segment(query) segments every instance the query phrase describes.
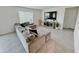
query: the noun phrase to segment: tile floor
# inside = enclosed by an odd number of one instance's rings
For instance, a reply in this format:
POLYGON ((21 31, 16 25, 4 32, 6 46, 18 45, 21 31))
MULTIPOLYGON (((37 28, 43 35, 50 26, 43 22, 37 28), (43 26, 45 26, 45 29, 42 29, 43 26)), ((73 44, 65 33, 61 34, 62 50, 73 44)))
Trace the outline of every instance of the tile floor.
MULTIPOLYGON (((25 51, 21 43, 16 34, 17 33, 11 33, 13 34, 3 35, 5 36, 0 36, 0 53, 25 53, 25 51)), ((70 52, 74 52, 74 40, 73 31, 69 30, 55 30, 51 28, 45 27, 49 32, 50 30, 51 32, 51 38, 53 39, 60 44, 64 46, 62 47, 66 47, 64 48, 67 49, 67 53, 69 51, 70 52)), ((44 28, 44 27, 40 27, 43 28, 44 28)), ((58 50, 58 52, 59 52, 59 51, 58 50)), ((60 52, 61 52, 61 51, 60 50, 60 52)), ((64 52, 64 51, 63 50, 63 52, 64 52)))
POLYGON ((25 51, 19 39, 18 38, 15 33, 12 33, 7 35, 1 36, 0 37, 0 53, 25 53, 25 51))
MULTIPOLYGON (((53 29, 50 27, 43 27, 45 28, 49 31, 51 32, 51 38, 57 42, 61 45, 69 52, 74 52, 74 31, 72 30, 67 29, 61 30, 57 30, 53 29)), ((41 28, 43 28, 42 26, 41 28)))

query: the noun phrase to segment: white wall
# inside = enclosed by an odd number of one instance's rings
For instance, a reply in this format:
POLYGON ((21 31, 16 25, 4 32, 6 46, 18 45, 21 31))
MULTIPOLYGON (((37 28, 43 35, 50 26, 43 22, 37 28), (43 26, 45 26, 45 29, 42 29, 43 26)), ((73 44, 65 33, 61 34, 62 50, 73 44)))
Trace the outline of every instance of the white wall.
POLYGON ((61 28, 59 29, 63 29, 63 24, 65 11, 65 7, 54 7, 56 8, 44 9, 43 12, 43 22, 44 20, 44 12, 55 11, 57 11, 57 21, 61 24, 61 28))
POLYGON ((18 22, 18 16, 17 11, 15 7, 0 7, 0 34, 2 34, 14 31, 14 26, 13 28, 14 23, 18 22))
POLYGON ((34 17, 33 18, 35 23, 37 24, 37 20, 40 19, 41 15, 41 10, 32 9, 21 7, 13 7, 9 6, 11 7, 8 7, 4 6, 6 7, 2 6, 2 8, 0 5, 0 35, 3 34, 9 33, 14 31, 14 23, 20 22, 19 21, 18 11, 28 11, 26 12, 30 11, 34 13, 34 17))
POLYGON ((73 7, 71 8, 66 8, 65 12, 64 23, 64 28, 69 28, 74 29, 75 27, 76 20, 77 16, 77 11, 78 11, 77 7, 73 7))
POLYGON ((39 25, 39 20, 42 19, 42 10, 35 10, 33 11, 34 15, 34 23, 37 25, 39 25))
POLYGON ((74 42, 75 52, 79 53, 79 7, 78 9, 78 14, 76 24, 74 32, 74 42))

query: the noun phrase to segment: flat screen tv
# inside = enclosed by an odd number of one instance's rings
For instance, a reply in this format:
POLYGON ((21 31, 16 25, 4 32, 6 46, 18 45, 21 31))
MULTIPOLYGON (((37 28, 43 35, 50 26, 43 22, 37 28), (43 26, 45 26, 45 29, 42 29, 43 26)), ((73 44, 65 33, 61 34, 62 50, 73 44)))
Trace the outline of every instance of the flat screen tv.
POLYGON ((51 12, 45 12, 44 15, 45 20, 49 19, 52 20, 56 20, 57 16, 57 11, 53 11, 51 12))

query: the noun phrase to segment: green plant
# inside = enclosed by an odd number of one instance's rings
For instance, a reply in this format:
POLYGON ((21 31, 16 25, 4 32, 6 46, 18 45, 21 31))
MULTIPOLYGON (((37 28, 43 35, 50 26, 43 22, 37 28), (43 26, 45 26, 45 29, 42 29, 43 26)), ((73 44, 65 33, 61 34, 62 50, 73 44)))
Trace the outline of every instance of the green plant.
POLYGON ((60 26, 59 22, 56 22, 56 27, 58 28, 60 26))

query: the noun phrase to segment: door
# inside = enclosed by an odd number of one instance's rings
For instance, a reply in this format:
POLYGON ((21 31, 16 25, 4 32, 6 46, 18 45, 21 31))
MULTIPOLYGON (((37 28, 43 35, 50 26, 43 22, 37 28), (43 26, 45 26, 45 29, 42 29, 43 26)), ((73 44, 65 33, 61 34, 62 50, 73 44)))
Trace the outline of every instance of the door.
POLYGON ((77 10, 78 12, 77 7, 73 7, 71 8, 66 8, 65 12, 64 23, 64 28, 68 28, 73 29, 75 28, 75 26, 77 15, 77 10))

